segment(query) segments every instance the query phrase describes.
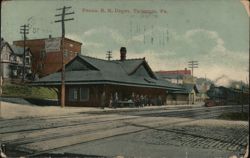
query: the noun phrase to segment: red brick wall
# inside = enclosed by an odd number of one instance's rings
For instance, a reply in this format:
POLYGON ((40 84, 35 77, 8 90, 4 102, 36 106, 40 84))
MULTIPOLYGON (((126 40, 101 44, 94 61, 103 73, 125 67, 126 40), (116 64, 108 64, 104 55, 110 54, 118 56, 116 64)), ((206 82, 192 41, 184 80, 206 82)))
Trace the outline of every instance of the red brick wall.
MULTIPOLYGON (((50 52, 46 53, 46 55, 44 59, 41 59, 40 55, 41 49, 42 51, 45 47, 45 40, 47 39, 36 39, 32 40, 27 40, 26 42, 26 46, 30 48, 33 56, 32 61, 32 71, 39 74, 39 76, 45 76, 55 72, 61 69, 62 63, 62 53, 61 51, 57 52, 50 52), (41 71, 39 69, 39 65, 40 65, 43 64, 41 71)), ((74 58, 77 54, 81 52, 81 45, 83 45, 79 42, 75 41, 65 38, 64 43, 64 49, 67 50, 68 54, 69 55, 65 58, 65 63, 67 63, 74 58)), ((15 41, 12 43, 19 46, 23 46, 23 41, 15 41)))
POLYGON ((155 73, 162 74, 180 74, 187 75, 191 75, 191 70, 173 70, 169 71, 158 71, 155 73))

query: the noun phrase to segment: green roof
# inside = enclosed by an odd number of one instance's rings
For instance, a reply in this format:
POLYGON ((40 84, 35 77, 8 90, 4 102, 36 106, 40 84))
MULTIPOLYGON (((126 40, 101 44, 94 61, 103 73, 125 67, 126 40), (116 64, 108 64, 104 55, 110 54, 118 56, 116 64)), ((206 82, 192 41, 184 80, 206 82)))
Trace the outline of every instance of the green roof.
MULTIPOLYGON (((105 84, 122 85, 142 87, 160 88, 167 89, 174 89, 178 90, 183 88, 182 87, 164 80, 156 78, 155 74, 153 72, 145 60, 146 59, 128 59, 124 61, 114 60, 110 61, 81 55, 79 55, 76 57, 66 65, 65 78, 65 85, 90 84, 105 84)), ((51 74, 31 83, 31 85, 46 86, 61 85, 61 72, 57 72, 52 74, 51 74)))

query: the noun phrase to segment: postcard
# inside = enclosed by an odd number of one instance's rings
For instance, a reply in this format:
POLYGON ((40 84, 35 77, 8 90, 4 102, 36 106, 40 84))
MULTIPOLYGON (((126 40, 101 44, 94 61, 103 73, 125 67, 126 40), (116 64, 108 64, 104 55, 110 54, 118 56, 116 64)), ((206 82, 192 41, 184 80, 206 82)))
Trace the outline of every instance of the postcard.
POLYGON ((1 0, 1 13, 0 88, 0 146, 1 158, 10 157, 78 157, 147 158, 209 158, 248 157, 249 137, 249 1, 245 0, 90 0, 1 0))

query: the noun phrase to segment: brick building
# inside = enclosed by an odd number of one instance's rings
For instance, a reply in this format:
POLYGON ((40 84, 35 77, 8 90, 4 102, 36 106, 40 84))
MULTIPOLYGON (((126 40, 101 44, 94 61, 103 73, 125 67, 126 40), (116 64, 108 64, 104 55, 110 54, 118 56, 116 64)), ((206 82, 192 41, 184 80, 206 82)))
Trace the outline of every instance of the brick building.
POLYGON ((183 70, 177 70, 163 71, 159 71, 155 72, 157 75, 159 77, 166 80, 170 81, 171 83, 180 84, 186 83, 190 83, 192 79, 191 72, 191 70, 187 70, 186 68, 183 70))
MULTIPOLYGON (((51 49, 46 49, 51 46, 49 46, 47 41, 49 40, 53 41, 54 40, 60 41, 61 40, 60 36, 59 38, 55 38, 49 37, 50 38, 38 39, 34 39, 26 40, 26 46, 29 47, 32 53, 32 59, 33 57, 32 64, 32 71, 35 76, 40 77, 46 76, 52 73, 56 72, 61 69, 62 65, 62 54, 63 54, 61 50, 51 49)), ((65 49, 64 57, 64 61, 65 65, 67 63, 75 57, 77 56, 77 54, 81 52, 81 49, 82 43, 66 38, 64 38, 64 51, 65 49)), ((23 40, 19 40, 21 41, 14 41, 13 44, 19 46, 23 46, 24 44, 23 40)), ((54 44, 56 43, 51 43, 54 44)))

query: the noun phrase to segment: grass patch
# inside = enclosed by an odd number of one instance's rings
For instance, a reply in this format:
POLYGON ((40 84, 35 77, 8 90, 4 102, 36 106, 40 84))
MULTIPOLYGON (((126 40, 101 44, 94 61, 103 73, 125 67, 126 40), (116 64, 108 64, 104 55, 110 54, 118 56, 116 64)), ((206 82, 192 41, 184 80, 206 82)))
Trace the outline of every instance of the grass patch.
POLYGON ((3 92, 2 96, 13 97, 31 98, 48 99, 57 99, 57 95, 56 92, 50 89, 43 87, 33 87, 25 85, 7 84, 3 86, 3 92))
POLYGON ((248 121, 248 113, 246 112, 240 113, 242 112, 227 112, 229 113, 224 113, 219 116, 219 119, 230 120, 235 120, 248 121))

